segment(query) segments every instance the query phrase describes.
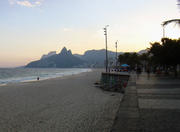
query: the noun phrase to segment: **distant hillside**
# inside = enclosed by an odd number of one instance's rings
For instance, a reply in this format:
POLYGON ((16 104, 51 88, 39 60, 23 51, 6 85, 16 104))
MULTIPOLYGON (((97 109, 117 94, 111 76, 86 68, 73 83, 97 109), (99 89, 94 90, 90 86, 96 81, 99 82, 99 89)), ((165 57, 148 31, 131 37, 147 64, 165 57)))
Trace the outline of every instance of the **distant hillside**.
POLYGON ((41 57, 41 59, 44 59, 54 55, 56 55, 56 51, 53 51, 49 52, 46 56, 46 54, 41 57))
MULTIPOLYGON (((94 65, 98 67, 100 67, 104 66, 106 50, 104 49, 100 49, 102 50, 89 50, 84 53, 84 55, 74 54, 76 56, 85 61, 90 65, 90 64, 94 65)), ((108 51, 108 58, 112 60, 115 59, 116 55, 116 53, 112 51, 108 51)), ((121 52, 119 52, 118 55, 123 53, 121 52)))
POLYGON ((26 65, 26 67, 31 68, 66 68, 79 67, 85 63, 86 62, 81 59, 73 55, 72 56, 71 50, 68 50, 64 47, 60 53, 55 55, 53 51, 53 56, 52 54, 49 56, 47 55, 41 58, 40 60, 31 62, 30 63, 26 65))
MULTIPOLYGON (((83 55, 76 54, 72 55, 71 50, 68 50, 64 47, 59 54, 55 54, 57 53, 54 51, 50 52, 47 54, 42 56, 40 60, 34 61, 29 63, 26 67, 35 68, 64 68, 81 67, 104 67, 105 61, 105 57, 106 51, 105 49, 97 50, 90 50, 86 51, 83 55)), ((108 55, 109 61, 110 63, 110 61, 115 63, 116 52, 110 51, 108 51, 108 55)), ((147 51, 147 50, 142 50, 136 53, 141 54, 148 52, 147 51)), ((123 54, 123 52, 118 52, 117 55, 123 54)))
POLYGON ((140 55, 148 52, 148 50, 144 49, 146 50, 141 50, 138 52, 136 53, 140 54, 140 55))

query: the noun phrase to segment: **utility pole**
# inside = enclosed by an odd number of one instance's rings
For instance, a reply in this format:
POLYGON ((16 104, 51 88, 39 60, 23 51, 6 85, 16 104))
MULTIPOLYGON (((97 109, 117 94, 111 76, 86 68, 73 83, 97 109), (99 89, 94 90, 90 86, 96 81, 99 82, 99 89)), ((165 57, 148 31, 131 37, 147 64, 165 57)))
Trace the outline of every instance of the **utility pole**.
POLYGON ((116 67, 117 69, 117 64, 118 60, 117 55, 117 47, 118 39, 115 43, 116 51, 116 67))
POLYGON ((108 72, 108 58, 107 45, 107 27, 110 25, 106 25, 104 29, 103 27, 104 31, 105 38, 106 52, 106 72, 108 72))

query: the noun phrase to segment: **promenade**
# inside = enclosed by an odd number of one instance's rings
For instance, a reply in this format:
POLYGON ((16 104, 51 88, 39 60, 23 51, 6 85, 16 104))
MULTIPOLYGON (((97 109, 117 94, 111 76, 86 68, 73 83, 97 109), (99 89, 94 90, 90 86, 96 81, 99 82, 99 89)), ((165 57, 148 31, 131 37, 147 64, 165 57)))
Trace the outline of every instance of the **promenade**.
POLYGON ((180 80, 172 77, 168 77, 164 76, 158 77, 154 75, 151 75, 149 79, 147 78, 147 74, 143 73, 143 75, 142 73, 138 79, 135 74, 132 74, 127 89, 126 87, 126 92, 121 103, 112 129, 111 132, 180 132, 180 80))

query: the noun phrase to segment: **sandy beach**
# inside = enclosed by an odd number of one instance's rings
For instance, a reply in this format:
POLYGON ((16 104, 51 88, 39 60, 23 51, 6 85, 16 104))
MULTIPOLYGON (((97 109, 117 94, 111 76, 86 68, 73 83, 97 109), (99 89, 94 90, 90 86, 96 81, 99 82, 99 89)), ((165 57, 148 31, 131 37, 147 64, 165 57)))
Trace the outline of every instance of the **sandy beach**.
POLYGON ((112 125, 122 97, 121 93, 116 93, 106 92, 94 86, 94 82, 100 79, 101 70, 93 70, 92 72, 82 73, 81 74, 64 77, 45 80, 41 81, 12 84, 9 84, 5 86, 0 86, 0 131, 3 132, 17 132, 15 131, 22 132, 109 132, 112 125))

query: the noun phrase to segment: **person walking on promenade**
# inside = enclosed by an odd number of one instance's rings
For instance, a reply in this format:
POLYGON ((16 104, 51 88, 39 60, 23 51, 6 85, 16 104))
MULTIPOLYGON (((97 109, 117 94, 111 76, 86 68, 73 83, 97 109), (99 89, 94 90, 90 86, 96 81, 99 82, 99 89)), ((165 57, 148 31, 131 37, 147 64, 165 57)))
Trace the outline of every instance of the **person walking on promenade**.
POLYGON ((148 81, 150 78, 150 67, 148 66, 146 70, 147 74, 148 81))
POLYGON ((140 73, 141 75, 141 67, 139 65, 136 70, 137 78, 138 80, 140 73))

